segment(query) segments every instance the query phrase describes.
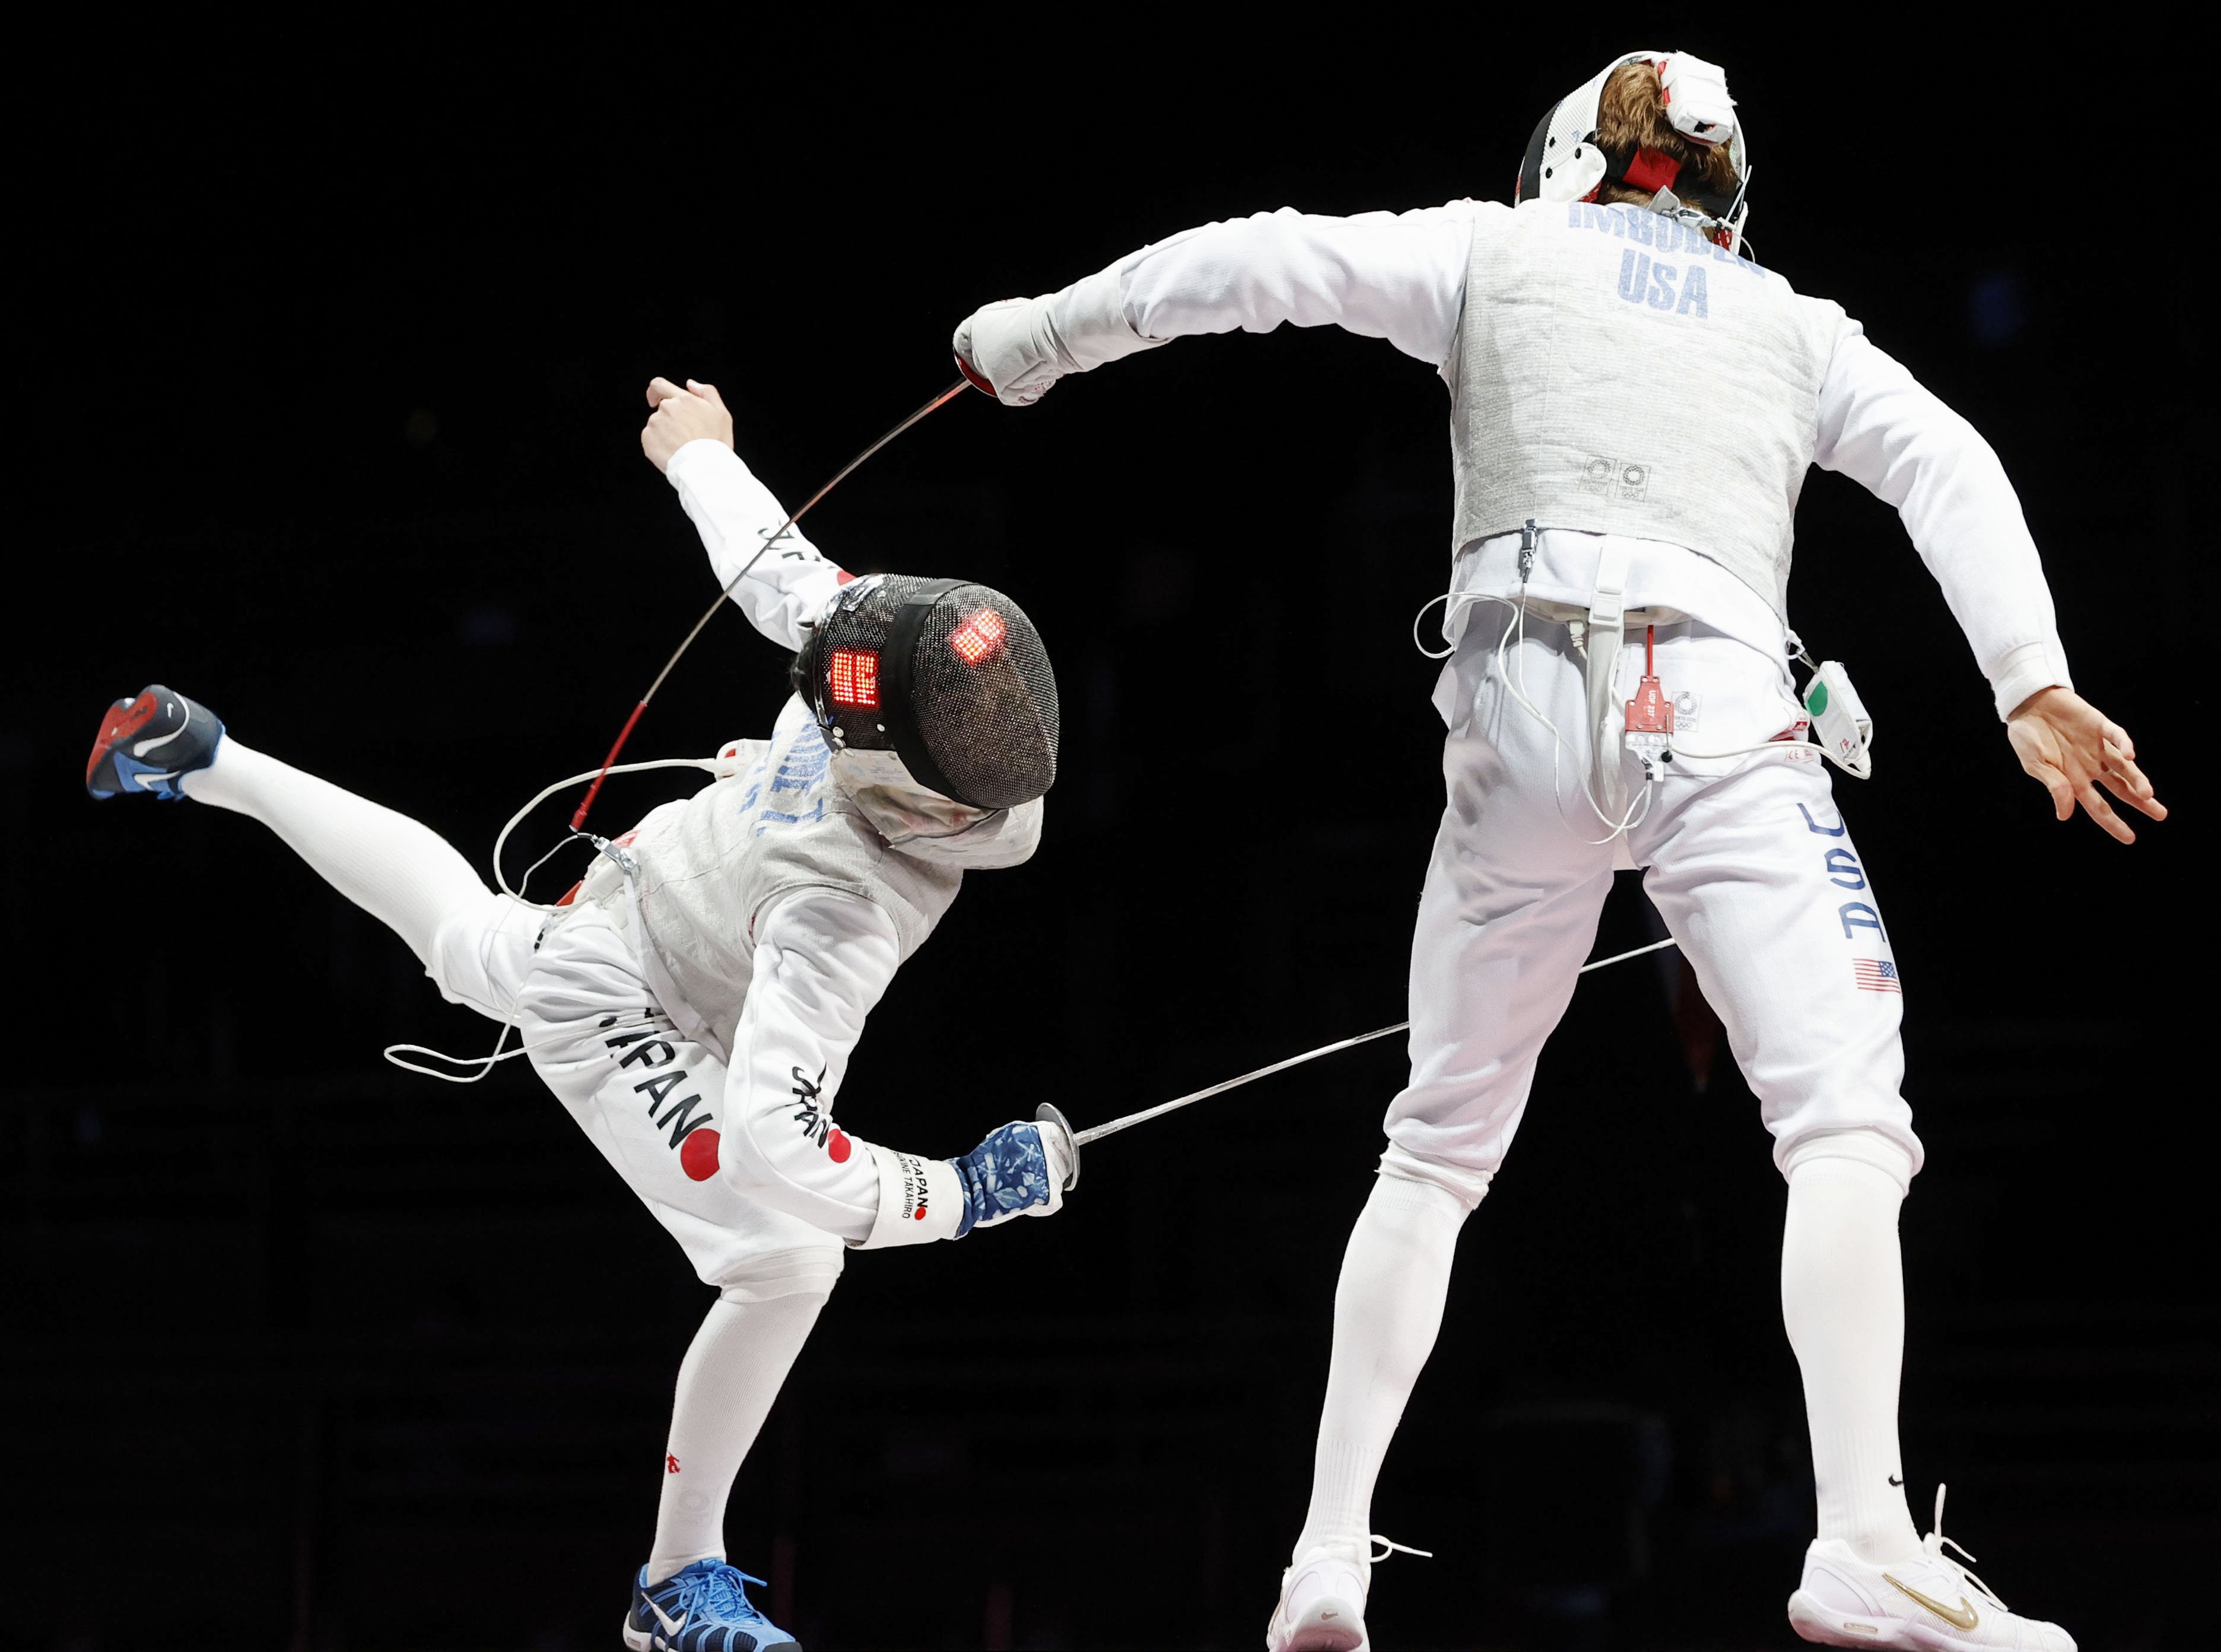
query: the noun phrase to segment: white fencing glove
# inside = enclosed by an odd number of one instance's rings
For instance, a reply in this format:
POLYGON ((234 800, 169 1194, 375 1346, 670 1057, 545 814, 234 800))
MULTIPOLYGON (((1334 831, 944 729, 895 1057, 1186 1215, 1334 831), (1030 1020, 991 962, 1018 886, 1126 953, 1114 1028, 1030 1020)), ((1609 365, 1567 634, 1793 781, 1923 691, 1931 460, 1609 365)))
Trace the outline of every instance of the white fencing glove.
POLYGON ((976 384, 982 379, 1005 405, 1030 406, 1065 373, 1086 371, 1167 341, 1145 338, 1134 331, 1124 314, 1117 266, 1040 298, 1002 300, 978 310, 957 328, 951 344, 955 356, 976 384))

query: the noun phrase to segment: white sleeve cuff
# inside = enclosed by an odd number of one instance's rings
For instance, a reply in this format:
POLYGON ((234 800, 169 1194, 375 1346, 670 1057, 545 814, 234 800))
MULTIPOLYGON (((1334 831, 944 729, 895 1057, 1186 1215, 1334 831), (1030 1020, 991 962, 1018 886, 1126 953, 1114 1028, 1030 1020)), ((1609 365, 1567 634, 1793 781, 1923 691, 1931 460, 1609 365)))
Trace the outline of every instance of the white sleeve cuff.
POLYGON ((1122 266, 1111 266, 1041 300, 1064 371, 1082 372, 1169 341, 1142 337, 1128 320, 1123 302, 1122 266))
POLYGON ((2072 687, 2061 647, 2055 639, 2024 643, 2008 650, 1988 671, 1996 707, 2000 721, 2009 719, 2013 710, 2031 696, 2049 686, 2072 687))
POLYGON ((964 1206, 961 1184, 954 1167, 945 1160, 926 1159, 873 1145, 869 1148, 879 1173, 878 1209, 868 1235, 860 1242, 849 1242, 856 1248, 871 1249, 916 1244, 955 1237, 964 1206))
POLYGON ((676 488, 688 478, 688 472, 717 462, 710 454, 720 453, 745 472, 746 466, 731 447, 713 438, 701 437, 685 442, 666 463, 666 478, 676 488))

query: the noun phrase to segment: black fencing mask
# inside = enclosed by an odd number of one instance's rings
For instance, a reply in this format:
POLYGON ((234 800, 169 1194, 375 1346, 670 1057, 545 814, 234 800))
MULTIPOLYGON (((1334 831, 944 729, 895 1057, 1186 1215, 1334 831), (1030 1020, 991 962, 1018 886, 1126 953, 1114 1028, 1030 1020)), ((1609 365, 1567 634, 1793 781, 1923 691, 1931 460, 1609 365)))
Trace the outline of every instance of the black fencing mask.
POLYGON ((852 583, 817 623, 794 663, 795 688, 811 709, 834 749, 892 750, 919 785, 963 804, 986 810, 1007 809, 1043 795, 1055 779, 1060 714, 1055 681, 1042 640, 1019 605, 991 587, 950 579, 876 574, 852 583))

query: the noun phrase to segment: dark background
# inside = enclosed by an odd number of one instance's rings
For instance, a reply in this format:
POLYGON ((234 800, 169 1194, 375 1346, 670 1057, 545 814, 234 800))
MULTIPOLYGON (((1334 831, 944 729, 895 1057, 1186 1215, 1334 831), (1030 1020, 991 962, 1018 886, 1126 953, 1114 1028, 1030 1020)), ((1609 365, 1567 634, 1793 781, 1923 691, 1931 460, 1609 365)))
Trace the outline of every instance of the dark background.
MULTIPOLYGON (((207 700, 247 742, 429 821, 475 859, 531 791, 592 763, 710 589, 691 529, 635 445, 652 372, 718 382, 756 470, 791 500, 948 379, 948 332, 977 303, 1054 287, 1191 222, 1286 204, 1331 213, 1502 197, 1539 112, 1634 36, 1372 11, 1297 43, 1154 19, 959 13, 892 34, 856 13, 773 39, 739 15, 589 31, 546 17, 487 42, 420 16, 284 34, 49 40, 18 54, 9 124, 16 382, 0 803, 16 869, 1 910, 17 1004, 0 1125, 7 1638, 46 1647, 608 1647, 650 1534, 671 1379, 709 1293, 527 1072, 454 1089, 384 1065, 389 1041, 475 1051, 490 1029, 439 1000, 404 949, 238 817, 84 799, 78 767, 103 706, 157 679, 207 700)), ((1794 617, 1816 651, 1849 660, 1880 726, 1877 779, 1838 785, 1905 965, 1910 1095, 1930 1156, 1907 1208, 1906 1467, 1924 1530, 1933 1483, 2005 1597, 2103 1649, 2189 1645, 2221 1519, 2204 1043, 2210 685, 2211 297, 2187 251, 2206 210, 2148 172, 2118 184, 2105 146, 2174 159, 2160 85, 2212 43, 2089 29, 2005 52, 1899 21, 1858 41, 1705 28, 1686 43, 1727 65, 1755 140, 1754 246, 1803 290, 1836 297, 1999 447, 2045 554, 2079 687, 2130 728, 2175 818, 2124 850, 2020 778, 1963 642, 1889 511, 1838 478, 1815 477, 1800 514, 1794 617)), ((1404 1013, 1404 950, 1438 802, 1436 724, 1409 617, 1442 582, 1449 493, 1440 384, 1382 342, 1291 331, 1181 342, 1012 412, 967 396, 872 462, 810 523, 849 567, 967 574, 1017 594, 1055 652, 1067 743, 1038 859, 979 877, 873 1020, 841 1105, 861 1134, 945 1154, 1049 1096, 1084 1125, 1404 1013)), ((855 1258, 740 1481, 731 1548, 808 1647, 1254 1646, 1303 1511, 1340 1246, 1364 1197, 1401 1050, 1386 1040, 1098 1147, 1067 1214, 957 1247, 855 1258)), ((1799 1392, 1775 1299, 1782 1186, 1749 1098, 1679 972, 1648 960, 1589 978, 1545 1060, 1517 1153, 1467 1233, 1446 1324, 1375 1500, 1381 1530, 1437 1554, 1376 1571, 1373 1641, 1393 1646, 1787 1647, 1781 1612, 1812 1517, 1799 1392)), ((785 661, 723 615, 653 706, 633 754, 693 754, 769 725, 785 661)), ((1647 938, 1631 879, 1605 911, 1598 953, 1647 938)), ((648 776, 611 783, 605 827, 673 793, 648 776)))

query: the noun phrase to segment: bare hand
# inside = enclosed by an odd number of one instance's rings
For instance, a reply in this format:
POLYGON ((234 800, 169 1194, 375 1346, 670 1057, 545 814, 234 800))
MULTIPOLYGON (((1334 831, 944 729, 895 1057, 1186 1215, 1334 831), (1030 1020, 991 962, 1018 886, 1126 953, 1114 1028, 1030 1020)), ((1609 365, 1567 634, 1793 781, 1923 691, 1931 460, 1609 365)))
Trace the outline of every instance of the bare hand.
POLYGON ((689 441, 703 439, 715 440, 731 448, 734 443, 732 418, 714 385, 689 379, 685 389, 659 376, 652 380, 645 393, 652 412, 641 433, 642 451, 660 472, 666 472, 670 458, 689 441))
POLYGON ((2124 844, 2135 842, 2135 832, 2115 812, 2098 788, 2101 785, 2118 799, 2155 821, 2167 818, 2168 810, 2155 799, 2152 785, 2134 761, 2134 744, 2126 732, 2068 688, 2054 685, 2032 696, 2014 710, 2006 726, 2009 739, 2025 771, 2049 791, 2058 820, 2068 821, 2078 801, 2096 823, 2124 844))

